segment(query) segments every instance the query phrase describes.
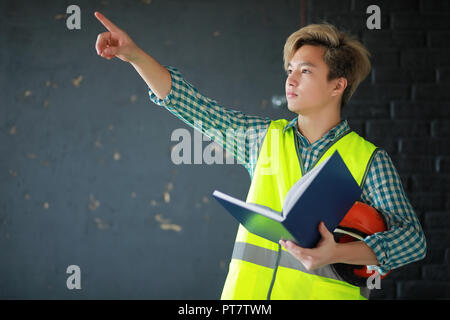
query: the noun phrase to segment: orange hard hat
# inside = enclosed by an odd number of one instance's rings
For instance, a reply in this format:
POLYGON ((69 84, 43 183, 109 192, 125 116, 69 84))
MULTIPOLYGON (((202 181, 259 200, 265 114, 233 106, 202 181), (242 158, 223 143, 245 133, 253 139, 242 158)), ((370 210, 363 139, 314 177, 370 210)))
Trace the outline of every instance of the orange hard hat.
MULTIPOLYGON (((370 235, 387 230, 383 216, 374 208, 364 203, 357 201, 348 212, 333 233, 336 242, 343 243, 361 240, 370 235)), ((366 265, 355 265, 339 263, 331 265, 335 270, 343 279, 351 284, 359 286, 365 286, 368 278, 378 272, 369 270, 368 270, 366 265)), ((380 277, 382 279, 387 275, 385 275, 380 277)))

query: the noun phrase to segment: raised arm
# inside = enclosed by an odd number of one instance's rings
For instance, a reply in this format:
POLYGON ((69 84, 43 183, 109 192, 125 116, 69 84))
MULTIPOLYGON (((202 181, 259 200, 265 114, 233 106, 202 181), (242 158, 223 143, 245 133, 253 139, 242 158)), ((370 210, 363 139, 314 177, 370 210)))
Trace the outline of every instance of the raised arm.
POLYGON ((163 98, 167 96, 171 89, 171 78, 168 70, 159 63, 152 57, 139 48, 127 34, 99 12, 95 12, 95 16, 104 26, 108 31, 98 35, 96 43, 96 48, 97 54, 104 58, 109 60, 116 57, 123 61, 128 62, 132 65, 155 94, 159 98, 163 98))
POLYGON ((238 110, 223 107, 214 100, 204 96, 197 89, 184 79, 178 69, 168 66, 163 66, 137 46, 127 34, 99 12, 95 12, 95 16, 105 27, 108 31, 98 35, 96 46, 97 54, 104 58, 109 60, 116 57, 133 65, 148 86, 150 98, 154 103, 163 106, 177 117, 214 141, 229 153, 246 168, 251 176, 253 172, 262 138, 271 121, 269 117, 249 116, 238 110))

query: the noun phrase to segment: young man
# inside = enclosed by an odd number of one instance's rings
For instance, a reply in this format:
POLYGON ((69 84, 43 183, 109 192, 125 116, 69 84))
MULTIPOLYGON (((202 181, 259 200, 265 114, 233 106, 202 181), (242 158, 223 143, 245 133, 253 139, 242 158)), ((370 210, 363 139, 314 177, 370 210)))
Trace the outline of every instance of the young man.
POLYGON ((244 133, 233 137, 239 148, 228 149, 248 170, 252 181, 246 202, 263 204, 280 211, 287 192, 292 185, 319 162, 336 150, 340 153, 363 192, 360 200, 376 208, 384 217, 388 230, 370 235, 360 241, 342 244, 334 241, 333 235, 322 222, 318 227, 322 238, 315 249, 302 248, 289 241, 272 242, 252 234, 240 225, 228 273, 221 299, 367 299, 369 295, 368 287, 357 287, 346 282, 331 266, 336 263, 370 266, 381 274, 425 257, 426 241, 418 219, 405 194, 400 179, 388 154, 352 131, 346 120, 341 120, 341 109, 347 103, 359 84, 371 72, 369 53, 361 43, 329 24, 316 24, 307 26, 295 32, 287 39, 284 49, 284 65, 287 72, 286 93, 289 109, 298 115, 290 121, 283 119, 276 120, 246 115, 239 111, 222 107, 214 100, 203 96, 173 67, 164 67, 138 47, 127 34, 98 12, 96 16, 108 30, 97 37, 96 52, 107 60, 116 57, 131 64, 148 85, 150 98, 155 103, 164 107, 188 124, 205 134, 213 129, 220 133, 210 137, 226 149, 223 139, 230 128, 244 133), (275 163, 279 166, 277 170, 266 171, 275 163), (241 141, 249 141, 243 147, 241 141))

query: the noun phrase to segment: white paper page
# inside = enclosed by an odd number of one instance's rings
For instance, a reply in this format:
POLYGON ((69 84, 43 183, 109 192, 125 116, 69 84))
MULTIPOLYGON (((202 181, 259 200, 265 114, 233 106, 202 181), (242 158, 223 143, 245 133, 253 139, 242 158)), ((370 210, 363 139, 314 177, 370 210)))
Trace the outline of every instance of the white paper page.
POLYGON ((285 198, 283 206, 283 216, 286 216, 290 211, 297 201, 305 191, 328 161, 332 157, 330 157, 318 165, 306 174, 294 184, 288 192, 285 198))
POLYGON ((281 221, 283 220, 280 212, 277 211, 265 206, 252 203, 248 203, 233 197, 217 190, 216 190, 212 193, 216 196, 242 207, 258 213, 270 218, 271 218, 277 221, 281 221))

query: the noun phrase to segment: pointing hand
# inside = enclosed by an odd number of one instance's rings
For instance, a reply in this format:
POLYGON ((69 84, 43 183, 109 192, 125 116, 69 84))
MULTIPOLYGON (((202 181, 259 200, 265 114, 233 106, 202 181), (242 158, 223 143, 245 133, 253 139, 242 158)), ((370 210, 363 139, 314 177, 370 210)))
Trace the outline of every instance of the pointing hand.
POLYGON ((99 12, 94 12, 95 16, 103 25, 108 31, 101 33, 98 35, 95 47, 98 55, 109 60, 114 57, 117 57, 123 61, 130 62, 134 59, 139 48, 127 34, 99 12))

